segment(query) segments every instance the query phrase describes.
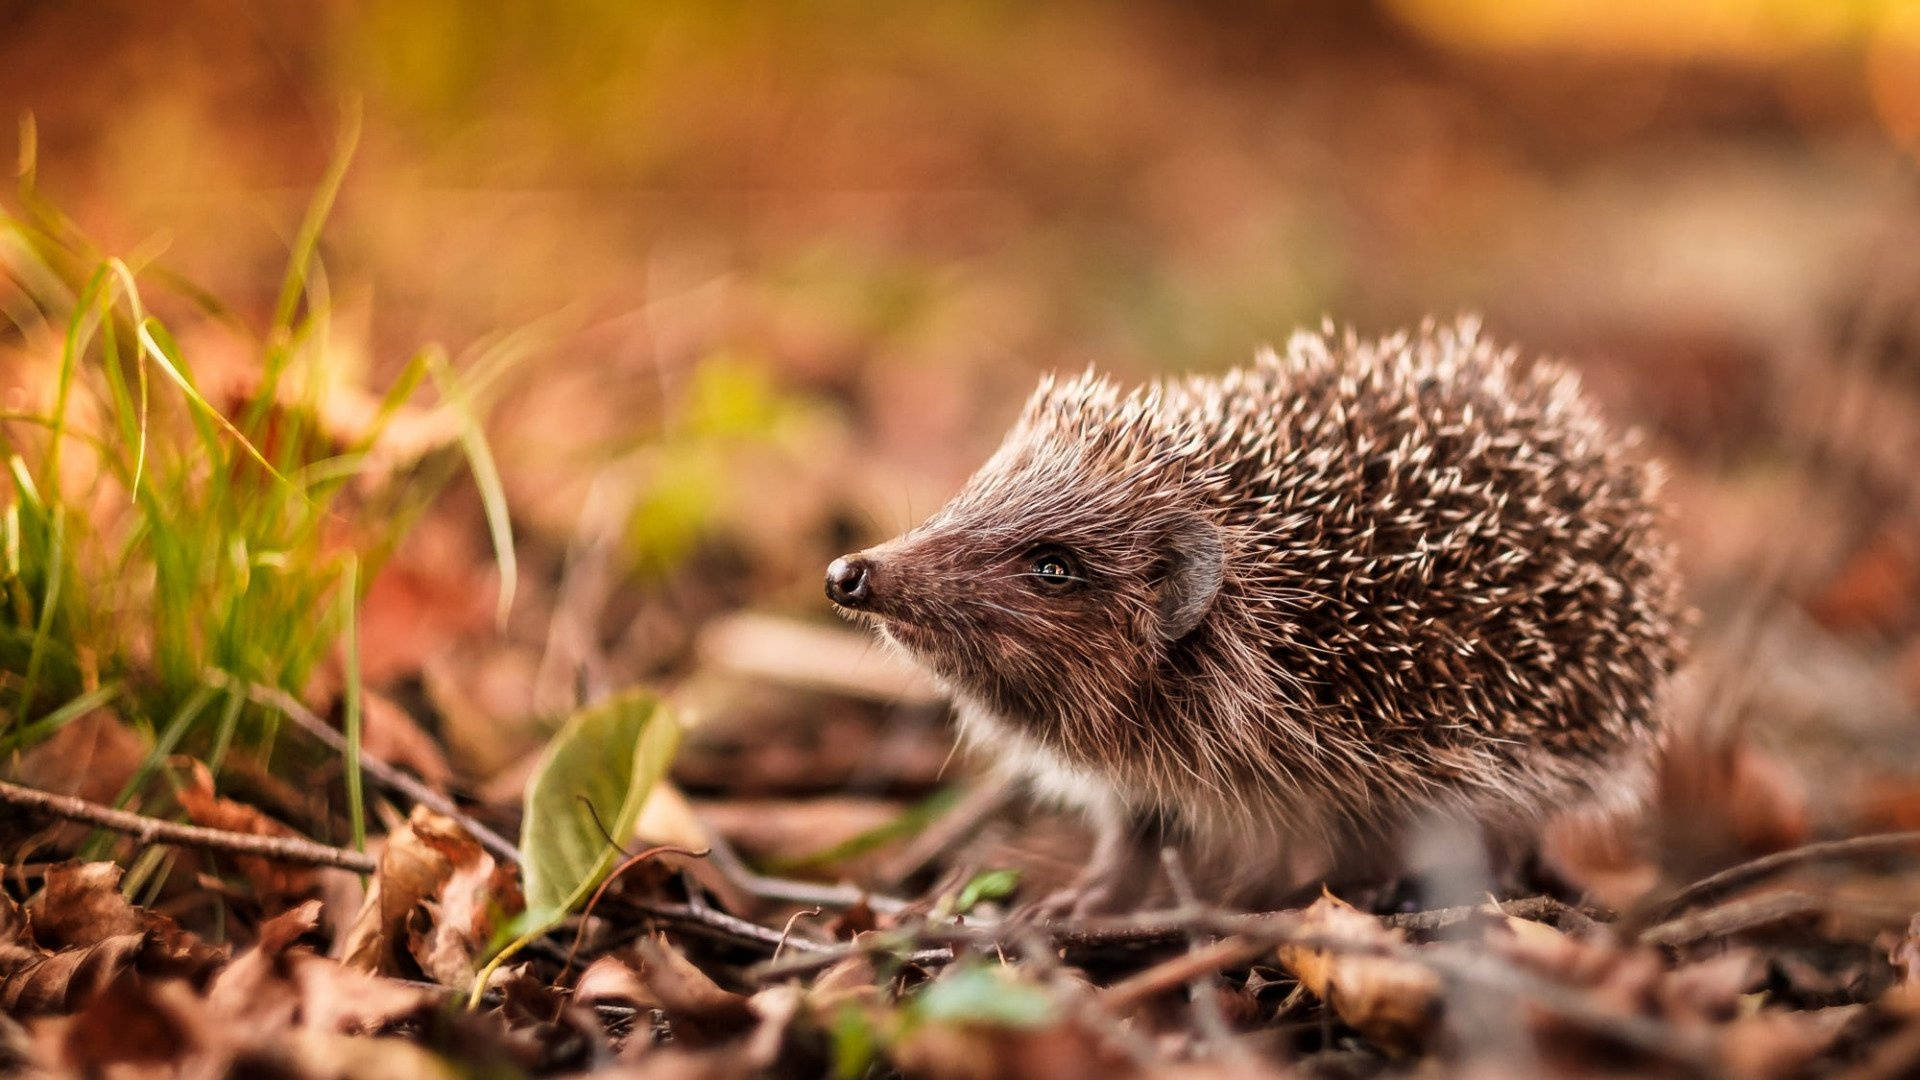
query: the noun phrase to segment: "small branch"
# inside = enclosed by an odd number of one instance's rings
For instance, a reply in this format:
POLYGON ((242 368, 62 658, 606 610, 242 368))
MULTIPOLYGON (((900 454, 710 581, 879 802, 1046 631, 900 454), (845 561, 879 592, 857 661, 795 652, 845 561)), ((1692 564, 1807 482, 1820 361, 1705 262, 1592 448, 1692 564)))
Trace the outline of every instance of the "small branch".
POLYGON ((1430 932, 1447 928, 1477 917, 1500 915, 1528 920, 1562 924, 1561 928, 1588 934, 1600 925, 1591 915, 1550 896, 1541 895, 1475 905, 1443 908, 1385 915, 1380 918, 1387 926, 1417 932, 1430 932))
POLYGON ((624 899, 621 903, 653 921, 704 936, 711 940, 771 951, 781 949, 811 957, 833 948, 804 938, 784 936, 781 932, 712 908, 687 904, 624 899))
MULTIPOLYGON (((384 788, 456 821, 496 856, 519 865, 524 861, 517 847, 459 808, 452 800, 399 769, 363 752, 359 757, 362 773, 384 788)), ((292 695, 276 688, 255 684, 242 684, 249 699, 256 703, 283 713, 299 727, 337 752, 344 754, 347 742, 342 734, 292 695)), ((224 685, 232 681, 217 671, 209 677, 224 685)))
POLYGON ((1153 1043, 1134 1027, 1124 1022, 1117 1011, 1107 1006, 1101 992, 1093 991, 1087 984, 1067 973, 1046 938, 1037 927, 1028 926, 1018 936, 1018 953, 1053 990, 1070 1004, 1076 1016, 1110 1045, 1120 1050, 1147 1076, 1162 1072, 1160 1057, 1153 1043))
POLYGON ((1104 988, 1097 995, 1101 1004, 1117 1013, 1124 1013, 1148 1000, 1176 989, 1197 979, 1253 960, 1272 951, 1270 944, 1241 937, 1228 937, 1169 959, 1104 988))
MULTIPOLYGON (((1233 1046, 1232 1031, 1221 1004, 1216 983, 1217 968, 1193 972, 1188 985, 1194 1014, 1205 1040, 1216 1052, 1233 1046)), ((1204 911, 1175 848, 1165 846, 1159 854, 1179 905, 1178 911, 1181 916, 1189 918, 1200 915, 1204 911)), ((1187 932, 1189 955, 1206 948, 1206 936, 1196 927, 1187 932)))
POLYGON ((333 847, 302 838, 247 834, 177 823, 108 807, 75 797, 52 794, 0 780, 0 802, 71 821, 80 822, 130 835, 144 844, 157 843, 257 857, 283 863, 333 867, 370 874, 375 868, 375 859, 355 851, 333 847))
POLYGON ((1825 899, 1803 892, 1784 891, 1737 899, 1655 925, 1640 933, 1640 942, 1659 946, 1681 946, 1795 918, 1823 913, 1831 907, 1825 899))
POLYGON ((871 910, 884 915, 897 915, 909 906, 904 900, 845 884, 826 884, 762 875, 748 867, 731 845, 714 827, 702 820, 701 824, 709 846, 707 861, 727 883, 753 898, 764 902, 823 908, 845 909, 864 902, 871 910))
POLYGON ((1811 862, 1886 854, 1920 848, 1920 831, 1902 831, 1813 843, 1767 855, 1726 869, 1684 887, 1656 906, 1651 913, 1656 918, 1668 916, 1693 905, 1720 897, 1734 890, 1760 881, 1782 870, 1811 862))

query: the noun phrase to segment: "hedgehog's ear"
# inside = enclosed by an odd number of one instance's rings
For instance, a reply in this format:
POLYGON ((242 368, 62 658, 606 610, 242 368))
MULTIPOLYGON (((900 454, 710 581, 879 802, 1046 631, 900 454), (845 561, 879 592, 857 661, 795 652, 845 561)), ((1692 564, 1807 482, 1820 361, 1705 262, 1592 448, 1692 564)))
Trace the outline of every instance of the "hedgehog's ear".
POLYGON ((1205 516, 1196 514, 1184 519, 1167 533, 1165 544, 1166 572, 1158 584, 1157 610, 1161 637, 1170 642, 1183 638, 1197 627, 1210 609, 1224 578, 1225 550, 1219 527, 1205 516))

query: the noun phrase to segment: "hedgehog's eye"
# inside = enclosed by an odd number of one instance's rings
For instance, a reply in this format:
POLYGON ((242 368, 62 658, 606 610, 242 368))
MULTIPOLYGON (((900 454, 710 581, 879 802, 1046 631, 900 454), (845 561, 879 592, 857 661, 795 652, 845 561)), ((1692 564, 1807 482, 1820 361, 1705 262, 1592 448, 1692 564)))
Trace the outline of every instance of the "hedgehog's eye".
POLYGON ((1032 584, 1043 590, 1053 592, 1065 591, 1083 581, 1078 564, 1069 552, 1057 546, 1048 545, 1038 548, 1028 554, 1028 567, 1025 575, 1032 584))

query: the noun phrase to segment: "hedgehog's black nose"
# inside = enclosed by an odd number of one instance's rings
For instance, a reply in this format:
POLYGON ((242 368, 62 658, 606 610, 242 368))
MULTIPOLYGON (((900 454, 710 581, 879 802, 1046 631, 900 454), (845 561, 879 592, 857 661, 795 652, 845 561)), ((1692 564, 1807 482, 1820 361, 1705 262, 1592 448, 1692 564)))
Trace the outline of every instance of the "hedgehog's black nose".
POLYGON ((870 568, 868 561, 858 555, 837 557, 829 566, 826 573, 825 590, 828 598, 836 604, 849 608, 863 607, 871 597, 870 568))

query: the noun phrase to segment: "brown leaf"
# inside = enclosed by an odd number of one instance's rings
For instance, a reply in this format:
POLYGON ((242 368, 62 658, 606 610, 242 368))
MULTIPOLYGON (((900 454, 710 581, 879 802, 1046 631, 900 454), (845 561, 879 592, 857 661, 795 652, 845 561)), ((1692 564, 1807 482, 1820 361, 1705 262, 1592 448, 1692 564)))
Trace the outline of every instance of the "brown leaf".
POLYGON ((574 1000, 589 1005, 606 1003, 638 1008, 652 1007, 653 997, 640 978, 637 968, 629 961, 615 954, 608 954, 596 959, 582 974, 575 984, 573 992, 574 1000))
POLYGON ((50 949, 92 944, 110 936, 143 933, 146 925, 139 914, 117 889, 124 871, 111 862, 70 862, 49 868, 45 873, 43 889, 26 904, 40 945, 50 949))
MULTIPOLYGON (((269 817, 258 808, 216 795, 211 773, 203 763, 186 758, 188 781, 176 794, 177 801, 194 824, 243 834, 276 837, 300 837, 297 831, 269 817)), ((233 864, 252 887, 264 910, 278 911, 290 901, 311 894, 317 879, 315 869, 247 855, 234 855, 233 864)))
POLYGON ((12 944, 0 945, 0 1010, 16 1015, 65 1013, 83 1004, 129 970, 139 956, 147 937, 139 932, 108 936, 88 946, 76 947, 49 954, 27 946, 12 944))
POLYGON ((472 979, 475 959, 485 947, 501 917, 514 914, 524 906, 510 868, 499 866, 457 822, 417 806, 404 826, 388 836, 365 901, 335 952, 349 968, 377 974, 406 973, 409 960, 430 976, 451 986, 472 979))
MULTIPOLYGON (((42 791, 72 795, 95 802, 112 804, 121 788, 131 779, 146 755, 145 741, 109 710, 94 710, 67 723, 45 741, 22 754, 11 779, 42 791)), ((61 826, 62 831, 76 838, 85 835, 89 827, 75 823, 61 826)))
MULTIPOLYGON (((1438 1009, 1439 981, 1431 970, 1420 965, 1386 957, 1282 945, 1278 960, 1311 992, 1329 1004, 1343 1021, 1385 1047, 1404 1051, 1418 1045, 1434 1021, 1438 1009)), ((1326 893, 1304 912, 1303 930, 1351 940, 1355 945, 1394 948, 1405 944, 1405 934, 1326 893)))
POLYGON ((98 1075, 105 1066, 131 1064, 179 1066, 192 1056, 207 1048, 211 1035, 203 1019, 204 1007, 184 983, 174 980, 153 983, 124 970, 75 1015, 61 1042, 59 1065, 78 1075, 98 1075))
POLYGON ((409 922, 408 943, 411 954, 427 975, 444 985, 463 986, 472 980, 480 958, 500 923, 525 908, 515 867, 499 863, 463 830, 452 833, 432 829, 421 836, 447 859, 453 869, 437 890, 436 898, 415 911, 409 922))
POLYGON ((877 1002, 881 995, 872 961, 867 955, 855 954, 831 966, 814 979, 807 990, 807 1002, 821 1014, 828 1015, 845 1004, 867 1004, 877 1002))
POLYGON ((295 941, 318 926, 322 902, 313 899, 261 924, 254 946, 236 958, 214 978, 206 994, 210 1013, 230 1022, 243 1020, 254 1031, 277 1031, 292 1025, 301 1000, 283 956, 295 941))
POLYGON ((113 863, 65 863, 47 869, 42 890, 26 904, 37 942, 44 948, 59 951, 87 948, 111 938, 135 934, 142 939, 137 959, 140 972, 153 976, 174 976, 199 981, 227 957, 224 949, 212 946, 180 928, 172 919, 150 910, 134 908, 118 890, 123 871, 113 863))
POLYGON ((756 1018, 745 996, 722 989, 661 936, 637 939, 630 953, 639 979, 653 999, 647 1003, 664 1011, 677 1038, 691 1045, 711 1044, 753 1028, 756 1018))
POLYGON ((435 999, 422 989, 358 971, 329 959, 295 950, 285 954, 300 996, 299 1025, 304 1030, 344 1034, 367 1034, 385 1031, 435 1005, 435 999))

